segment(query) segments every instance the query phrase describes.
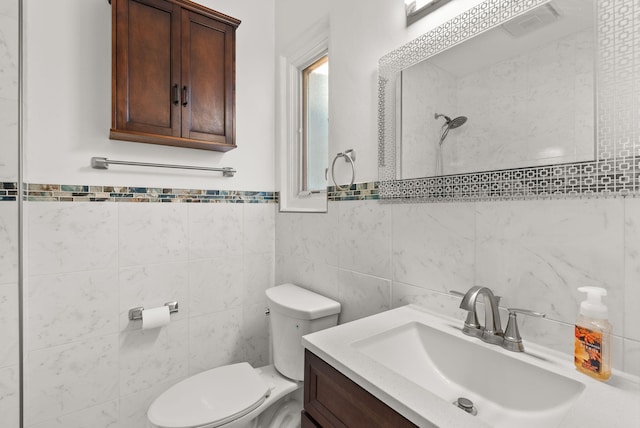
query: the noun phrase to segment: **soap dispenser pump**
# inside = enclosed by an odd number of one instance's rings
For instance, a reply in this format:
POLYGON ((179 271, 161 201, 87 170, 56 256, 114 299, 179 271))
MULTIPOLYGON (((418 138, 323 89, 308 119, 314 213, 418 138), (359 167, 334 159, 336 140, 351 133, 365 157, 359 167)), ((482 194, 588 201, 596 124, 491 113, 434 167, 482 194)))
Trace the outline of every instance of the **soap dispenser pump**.
POLYGON ((587 293, 587 300, 581 302, 579 313, 575 326, 574 362, 577 369, 581 372, 599 380, 608 380, 611 375, 610 339, 612 328, 608 320, 608 307, 601 301, 602 297, 607 295, 607 290, 599 287, 579 287, 578 291, 587 293))

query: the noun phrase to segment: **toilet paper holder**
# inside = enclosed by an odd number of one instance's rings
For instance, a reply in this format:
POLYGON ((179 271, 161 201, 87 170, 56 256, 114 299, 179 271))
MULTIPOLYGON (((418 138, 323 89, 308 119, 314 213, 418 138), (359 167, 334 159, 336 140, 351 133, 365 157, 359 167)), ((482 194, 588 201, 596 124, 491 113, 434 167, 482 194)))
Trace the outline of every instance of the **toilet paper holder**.
MULTIPOLYGON (((129 315, 129 320, 142 320, 142 312, 144 311, 144 307, 137 307, 129 309, 129 315)), ((169 314, 177 312, 179 308, 177 300, 172 302, 168 302, 163 305, 169 307, 169 314)))

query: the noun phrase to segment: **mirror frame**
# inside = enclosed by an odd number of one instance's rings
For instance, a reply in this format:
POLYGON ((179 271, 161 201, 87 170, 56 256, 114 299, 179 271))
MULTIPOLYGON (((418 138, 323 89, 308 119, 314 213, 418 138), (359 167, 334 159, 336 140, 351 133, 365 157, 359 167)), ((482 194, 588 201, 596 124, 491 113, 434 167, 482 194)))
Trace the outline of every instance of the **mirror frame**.
POLYGON ((510 200, 638 195, 640 185, 640 103, 634 101, 640 94, 640 46, 634 46, 632 34, 640 34, 640 17, 630 13, 636 0, 595 0, 596 26, 596 62, 595 66, 596 86, 596 155, 593 161, 518 168, 396 180, 396 129, 398 88, 402 70, 516 17, 551 0, 486 0, 476 6, 382 57, 378 65, 378 144, 379 194, 381 200, 440 202, 455 201, 510 200))

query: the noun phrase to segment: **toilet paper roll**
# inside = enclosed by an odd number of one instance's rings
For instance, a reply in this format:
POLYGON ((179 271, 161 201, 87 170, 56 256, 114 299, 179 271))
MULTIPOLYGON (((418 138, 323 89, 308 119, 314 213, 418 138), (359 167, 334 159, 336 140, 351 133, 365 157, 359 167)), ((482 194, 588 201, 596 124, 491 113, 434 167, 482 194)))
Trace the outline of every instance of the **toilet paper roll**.
POLYGON ((142 329, 145 330, 156 328, 169 324, 170 320, 170 312, 168 306, 159 307, 150 309, 144 309, 142 312, 142 329))

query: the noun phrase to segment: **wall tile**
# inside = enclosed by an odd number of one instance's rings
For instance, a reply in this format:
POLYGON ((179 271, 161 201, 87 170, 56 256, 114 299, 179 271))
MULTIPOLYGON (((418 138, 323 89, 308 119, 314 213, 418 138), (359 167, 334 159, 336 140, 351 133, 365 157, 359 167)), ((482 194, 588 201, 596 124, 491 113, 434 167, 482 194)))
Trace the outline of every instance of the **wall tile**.
POLYGON ((276 259, 276 270, 278 274, 276 278, 276 284, 290 282, 318 293, 330 298, 339 300, 338 272, 338 268, 321 262, 317 262, 309 260, 279 255, 276 259))
POLYGON ((465 291, 474 284, 474 235, 475 231, 474 218, 474 205, 467 203, 455 203, 451 204, 398 204, 393 206, 393 279, 404 283, 442 291, 456 290, 465 291))
POLYGON ((244 242, 244 248, 245 254, 250 254, 273 253, 275 246, 275 219, 277 204, 243 204, 244 210, 243 222, 244 242))
POLYGON ((115 268, 117 259, 117 206, 113 204, 99 203, 78 203, 70 204, 62 202, 38 203, 26 203, 27 221, 28 268, 30 276, 43 274, 73 272, 85 270, 115 268))
POLYGON ((0 15, 4 15, 15 18, 18 18, 19 12, 18 2, 14 0, 0 0, 0 15))
POLYGON ((339 212, 337 203, 329 203, 328 211, 325 213, 309 213, 302 216, 300 235, 296 237, 301 246, 302 253, 302 257, 334 266, 338 266, 338 245, 339 241, 338 214, 339 212))
POLYGON ((89 420, 92 428, 119 428, 118 401, 111 401, 106 403, 88 408, 81 411, 62 416, 55 419, 32 425, 28 428, 86 428, 89 420))
POLYGON ((102 336, 118 332, 118 294, 117 290, 118 276, 116 272, 107 270, 30 277, 27 289, 28 320, 27 335, 27 345, 30 350, 58 345, 90 337, 102 336))
MULTIPOLYGON (((0 150, 2 150, 2 160, 0 163, 0 182, 18 182, 18 110, 17 93, 14 99, 0 98, 0 150)), ((14 206, 17 212, 17 202, 14 206)), ((17 223, 15 223, 15 229, 17 232, 17 223)))
MULTIPOLYGON (((17 100, 19 71, 18 67, 19 59, 19 43, 18 45, 19 34, 18 29, 19 25, 17 16, 0 15, 0 58, 2 58, 2 67, 0 67, 0 98, 10 99, 17 100)), ((5 4, 0 4, 1 8, 8 13, 15 14, 14 6, 10 7, 5 4)))
POLYGON ((139 266, 120 269, 119 280, 120 297, 119 302, 120 330, 139 330, 142 326, 142 321, 131 321, 128 317, 129 309, 140 306, 148 308, 160 307, 168 302, 177 301, 179 305, 179 312, 171 314, 171 322, 185 319, 189 316, 190 304, 188 288, 189 276, 189 266, 187 262, 177 262, 158 265, 139 266))
POLYGON ((400 307, 409 304, 414 304, 446 316, 458 318, 465 321, 467 312, 459 308, 460 301, 460 297, 449 294, 397 282, 394 281, 392 289, 392 308, 400 307))
MULTIPOLYGON (((518 315, 518 327, 525 345, 530 342, 544 346, 566 354, 569 356, 573 355, 574 349, 574 324, 559 322, 549 319, 544 319, 532 317, 528 317, 523 315, 518 315)), ((508 320, 506 311, 501 311, 504 329, 508 320)))
POLYGON ((338 245, 339 267, 383 278, 391 278, 391 235, 392 231, 391 206, 382 204, 377 201, 353 201, 348 203, 337 204, 339 208, 339 221, 338 226, 339 236, 338 245))
POLYGON ((301 258, 305 255, 302 243, 300 242, 299 237, 303 236, 303 218, 307 214, 291 212, 281 212, 276 214, 276 236, 275 243, 276 253, 288 257, 294 257, 301 258))
POLYGON ((265 313, 266 304, 256 303, 247 303, 243 305, 243 318, 242 327, 243 347, 245 359, 254 367, 260 367, 269 364, 270 360, 269 327, 269 320, 265 313))
POLYGON ((243 258, 239 256, 228 256, 230 257, 197 260, 189 263, 189 289, 190 311, 191 317, 225 310, 234 307, 242 306, 243 286, 243 258))
POLYGON ((184 378, 179 378, 168 382, 159 382, 148 388, 129 395, 124 395, 120 397, 119 406, 119 428, 141 428, 147 426, 147 411, 149 407, 155 399, 157 397, 172 386, 184 378))
POLYGON ((260 255, 249 255, 245 256, 243 269, 244 275, 244 279, 242 299, 243 304, 266 304, 265 290, 274 286, 274 273, 275 263, 273 254, 264 254, 260 255))
POLYGON ((636 376, 640 376, 640 342, 625 339, 623 344, 624 350, 624 371, 628 373, 636 376))
POLYGON ((140 330, 124 331, 120 333, 119 356, 119 373, 120 397, 150 388, 158 383, 185 377, 188 371, 188 347, 189 323, 186 319, 177 321, 172 321, 169 325, 149 330, 140 330))
POLYGON ((0 202, 0 284, 17 283, 18 279, 18 209, 17 202, 0 202))
POLYGON ((520 201, 483 203, 477 204, 476 284, 490 286, 497 295, 502 295, 502 306, 521 307, 546 313, 548 318, 570 324, 574 323, 580 301, 584 300, 584 295, 575 289, 581 286, 598 286, 608 289, 607 303, 610 309, 610 317, 616 335, 622 333, 624 300, 623 233, 623 201, 619 199, 591 199, 583 200, 520 201))
POLYGON ((352 271, 340 270, 338 275, 339 285, 339 295, 337 300, 341 303, 341 312, 339 318, 341 324, 391 309, 391 281, 386 279, 365 275, 352 271))
POLYGON ((187 204, 167 204, 123 203, 118 205, 119 220, 118 241, 120 267, 144 265, 171 262, 186 261, 188 257, 187 247, 188 243, 187 228, 188 223, 187 204))
POLYGON ((624 234, 625 238, 624 249, 625 280, 624 301, 624 336, 635 341, 640 341, 640 312, 637 307, 640 303, 640 199, 634 198, 630 198, 625 200, 625 225, 624 234))
POLYGON ((244 238, 243 229, 243 204, 188 204, 189 216, 189 259, 216 258, 242 255, 244 238))
POLYGON ((19 303, 18 296, 18 284, 0 286, 0 342, 3 346, 0 346, 0 368, 17 365, 19 358, 19 320, 18 307, 19 303))
POLYGON ((25 369, 28 373, 26 390, 27 394, 26 412, 28 416, 27 425, 38 423, 93 406, 118 399, 118 355, 117 334, 80 341, 60 346, 28 352, 25 369))
POLYGON ((9 367, 0 368, 0 425, 4 428, 19 428, 19 369, 17 365, 9 367))
POLYGON ((242 308, 233 308, 228 310, 196 317, 190 318, 189 341, 189 374, 193 374, 222 365, 244 361, 244 355, 242 329, 242 308))

